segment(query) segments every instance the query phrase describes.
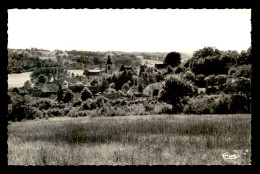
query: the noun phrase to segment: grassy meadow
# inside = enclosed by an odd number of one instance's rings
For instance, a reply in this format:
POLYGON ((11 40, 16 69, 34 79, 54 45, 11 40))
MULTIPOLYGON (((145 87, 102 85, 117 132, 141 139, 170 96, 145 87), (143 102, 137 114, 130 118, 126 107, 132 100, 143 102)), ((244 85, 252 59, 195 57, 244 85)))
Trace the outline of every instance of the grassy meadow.
POLYGON ((12 122, 8 127, 8 164, 11 165, 233 165, 251 165, 251 115, 247 114, 237 114, 235 115, 159 115, 137 116, 99 117, 81 117, 73 118, 65 117, 44 119, 19 122, 12 122), (235 160, 224 160, 222 154, 226 152, 234 153, 233 149, 241 155, 235 160))

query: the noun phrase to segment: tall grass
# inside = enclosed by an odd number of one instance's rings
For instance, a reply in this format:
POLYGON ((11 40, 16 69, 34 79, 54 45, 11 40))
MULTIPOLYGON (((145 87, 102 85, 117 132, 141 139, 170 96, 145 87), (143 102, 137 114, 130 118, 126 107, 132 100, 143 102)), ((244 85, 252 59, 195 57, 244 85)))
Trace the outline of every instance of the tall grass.
MULTIPOLYGON (((90 117, 59 120, 37 121, 30 121, 19 123, 12 123, 8 128, 8 132, 9 138, 8 142, 9 148, 8 159, 9 164, 33 164, 44 165, 48 164, 57 165, 76 165, 95 164, 120 165, 145 164, 149 165, 156 164, 191 164, 227 164, 221 157, 221 153, 226 150, 242 150, 240 151, 250 150, 250 140, 251 134, 250 119, 250 115, 233 115, 197 116, 170 115, 172 116, 160 116, 103 118, 90 117), (30 149, 35 152, 29 155, 25 149, 30 149), (22 153, 21 160, 16 160, 20 153, 22 153), (22 152, 17 152, 19 148, 22 152), (34 157, 29 157, 34 153, 34 157)), ((241 160, 243 164, 250 164, 250 154, 246 153, 241 160)))

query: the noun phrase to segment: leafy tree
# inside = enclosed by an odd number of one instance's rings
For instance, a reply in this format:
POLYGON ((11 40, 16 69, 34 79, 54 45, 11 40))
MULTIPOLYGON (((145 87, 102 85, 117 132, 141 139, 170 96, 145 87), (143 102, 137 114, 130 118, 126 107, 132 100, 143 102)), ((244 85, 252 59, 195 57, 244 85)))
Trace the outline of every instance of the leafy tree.
POLYGON ((209 82, 208 83, 208 85, 214 85, 215 83, 215 75, 210 75, 206 77, 205 76, 205 81, 209 82))
MULTIPOLYGON (((109 89, 109 83, 106 77, 104 76, 103 75, 101 85, 99 90, 102 92, 104 92, 108 87, 109 89)), ((115 79, 115 81, 116 81, 116 80, 115 79)))
POLYGON ((76 60, 77 62, 83 64, 86 69, 87 65, 89 62, 88 56, 84 53, 80 53, 80 55, 76 60))
POLYGON ((228 77, 226 74, 221 74, 216 76, 215 77, 215 81, 216 85, 220 85, 219 86, 225 83, 226 83, 226 81, 228 77))
POLYGON ((234 66, 229 69, 228 74, 234 77, 244 77, 249 78, 251 77, 252 67, 253 66, 249 65, 243 64, 245 65, 238 66, 234 66))
POLYGON ((174 71, 173 67, 170 65, 168 65, 167 70, 165 74, 165 75, 168 74, 172 74, 174 71))
POLYGON ((183 73, 187 70, 185 68, 181 66, 178 66, 174 68, 174 73, 176 74, 183 73))
POLYGON ((19 95, 20 94, 20 90, 16 87, 14 88, 13 88, 12 92, 14 92, 18 94, 19 95))
POLYGON ((74 102, 73 107, 77 107, 81 105, 82 104, 82 100, 80 98, 79 100, 74 102))
POLYGON ((140 65, 139 77, 141 77, 143 72, 145 72, 146 67, 143 65, 141 67, 140 65))
POLYGON ((133 76, 131 72, 130 73, 126 70, 124 71, 121 73, 120 72, 116 81, 112 81, 112 77, 111 80, 111 81, 115 83, 115 88, 116 90, 120 90, 124 84, 128 82, 130 80, 132 85, 133 81, 133 76))
POLYGON ((92 93, 86 86, 82 91, 81 94, 81 100, 83 101, 87 100, 87 99, 92 97, 93 94, 92 93))
POLYGON ((182 76, 187 80, 193 82, 195 81, 195 74, 193 72, 189 71, 185 72, 186 73, 182 76))
POLYGON ((164 60, 164 63, 168 65, 171 65, 171 67, 177 67, 181 62, 181 57, 180 53, 176 52, 171 52, 167 54, 164 60))
POLYGON ((60 83, 59 88, 57 94, 57 99, 59 102, 62 101, 63 97, 63 92, 61 84, 60 83))
POLYGON ((29 119, 30 119, 35 117, 35 113, 33 108, 34 107, 30 106, 30 100, 27 95, 23 97, 17 97, 13 98, 12 109, 11 114, 10 112, 8 116, 8 120, 16 121, 14 120, 20 121, 26 118, 29 119))
POLYGON ((111 83, 109 86, 109 88, 113 88, 114 90, 115 86, 115 83, 111 83))
POLYGON ((9 94, 7 94, 7 103, 9 104, 13 103, 12 102, 11 98, 9 94))
POLYGON ((76 82, 75 86, 74 84, 74 88, 73 92, 81 92, 84 88, 84 84, 81 82, 76 82))
POLYGON ((63 102, 65 103, 69 103, 74 97, 74 95, 71 90, 68 89, 65 93, 64 95, 63 102))
POLYGON ((47 77, 42 74, 40 75, 39 75, 37 79, 38 83, 45 83, 47 81, 47 77))
POLYGON ((29 80, 28 80, 24 83, 24 87, 27 89, 30 89, 31 88, 31 84, 29 80))
POLYGON ((139 84, 138 87, 138 92, 142 92, 143 88, 141 84, 139 84))
POLYGON ((249 47, 247 51, 243 51, 245 50, 241 51, 241 52, 237 60, 236 61, 236 65, 242 65, 247 64, 245 65, 251 64, 251 47, 249 47))
POLYGON ((68 68, 69 64, 66 60, 66 62, 64 62, 64 66, 67 66, 68 68))
POLYGON ((89 70, 85 69, 83 73, 84 76, 85 74, 88 78, 89 72, 89 70))
POLYGON ((93 58, 93 63, 96 65, 100 64, 100 62, 98 58, 96 57, 93 58))
POLYGON ((92 85, 90 86, 94 86, 98 85, 98 81, 95 79, 93 79, 90 84, 92 85))
POLYGON ((210 57, 215 56, 219 56, 221 53, 219 50, 214 47, 205 47, 202 49, 200 49, 194 52, 193 54, 193 58, 198 58, 196 59, 210 57))
POLYGON ((125 92, 127 92, 130 88, 128 84, 129 83, 125 83, 122 87, 122 91, 125 92))
POLYGON ((155 76, 156 82, 164 81, 163 80, 163 76, 160 70, 159 72, 157 72, 155 76))
POLYGON ((182 103, 181 103, 185 96, 191 96, 195 94, 197 89, 191 83, 180 76, 178 75, 168 75, 165 79, 165 83, 163 83, 162 88, 159 93, 159 100, 165 101, 173 106, 173 111, 176 112, 180 112, 182 109, 183 108, 182 103))

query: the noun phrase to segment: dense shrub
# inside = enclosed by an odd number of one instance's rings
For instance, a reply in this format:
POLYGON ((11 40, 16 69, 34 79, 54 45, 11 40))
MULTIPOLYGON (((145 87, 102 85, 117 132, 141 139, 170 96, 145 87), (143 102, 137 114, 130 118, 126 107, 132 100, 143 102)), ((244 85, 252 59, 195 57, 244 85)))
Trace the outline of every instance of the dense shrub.
POLYGON ((19 95, 20 94, 20 90, 16 87, 14 88, 13 88, 12 92, 14 92, 18 94, 19 95))
POLYGON ((86 100, 86 101, 82 103, 81 108, 84 110, 91 110, 96 109, 97 105, 96 106, 96 101, 91 99, 90 99, 86 100))
POLYGON ((239 93, 244 94, 248 96, 248 98, 251 94, 251 80, 248 78, 241 77, 239 78, 229 78, 227 79, 225 84, 223 84, 223 91, 227 93, 234 93, 232 94, 239 93))
POLYGON ((111 83, 109 86, 109 88, 115 88, 115 83, 111 83))
POLYGON ((78 99, 80 100, 75 101, 73 105, 73 107, 77 107, 81 105, 82 104, 82 100, 78 99))
POLYGON ((163 105, 160 111, 159 112, 159 113, 166 114, 171 114, 172 112, 172 106, 170 105, 163 105))
POLYGON ((49 117, 58 116, 62 116, 63 114, 62 110, 61 109, 53 108, 51 110, 50 108, 47 112, 49 117))
POLYGON ((245 95, 235 94, 237 95, 232 95, 231 99, 230 108, 230 113, 248 113, 252 112, 250 110, 250 101, 245 95))
POLYGON ((182 78, 181 76, 177 75, 168 75, 165 79, 165 83, 163 83, 162 88, 159 93, 159 99, 160 101, 164 101, 174 106, 173 111, 176 113, 180 112, 182 110, 182 106, 181 102, 184 97, 187 96, 192 96, 197 94, 197 88, 190 82, 182 78))
POLYGON ((44 110, 42 109, 46 110, 50 108, 51 108, 51 101, 49 100, 41 100, 38 104, 40 110, 44 110))
POLYGON ((75 90, 72 92, 81 92, 85 87, 83 83, 82 82, 78 82, 74 85, 73 89, 75 90))
POLYGON ((65 109, 64 107, 63 115, 67 115, 71 109, 71 107, 66 107, 65 109))
POLYGON ((104 106, 105 102, 106 104, 108 100, 109 101, 108 99, 103 96, 98 96, 95 100, 96 106, 100 108, 100 107, 104 106))
POLYGON ((150 104, 146 104, 145 106, 144 104, 145 111, 150 111, 154 110, 154 105, 150 104))
POLYGON ((186 71, 184 75, 183 74, 183 78, 184 78, 189 81, 193 81, 191 82, 195 81, 195 74, 194 73, 190 71, 186 71))
POLYGON ((86 87, 81 91, 81 100, 83 101, 87 100, 87 99, 92 97, 93 95, 91 91, 86 87))
POLYGON ((251 65, 242 65, 240 66, 234 66, 229 69, 228 74, 233 76, 234 77, 244 77, 249 78, 251 77, 252 67, 251 65))
POLYGON ((224 95, 201 95, 197 97, 190 98, 188 102, 184 107, 183 112, 187 114, 220 114, 249 113, 250 111, 250 101, 248 101, 246 97, 242 95, 231 95, 228 94, 224 95))
POLYGON ((220 74, 216 76, 215 77, 215 84, 221 86, 219 85, 224 85, 222 84, 226 83, 226 81, 228 77, 228 76, 224 74, 220 74))
POLYGON ((125 83, 122 87, 122 91, 125 92, 127 92, 130 88, 128 84, 129 83, 125 83))
POLYGON ((35 117, 35 111, 30 102, 30 98, 28 96, 20 97, 22 96, 17 96, 12 99, 12 104, 10 105, 8 110, 9 110, 7 119, 9 120, 16 121, 20 121, 24 119, 34 119, 35 117))
POLYGON ((78 115, 78 109, 72 108, 73 109, 69 110, 69 113, 67 115, 70 117, 77 117, 78 115))

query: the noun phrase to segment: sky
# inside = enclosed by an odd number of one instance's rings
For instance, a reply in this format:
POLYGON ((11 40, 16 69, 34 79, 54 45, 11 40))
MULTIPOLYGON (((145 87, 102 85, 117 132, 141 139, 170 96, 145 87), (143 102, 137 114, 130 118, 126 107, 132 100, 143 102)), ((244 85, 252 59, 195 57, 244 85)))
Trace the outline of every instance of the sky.
POLYGON ((10 9, 8 12, 8 48, 22 49, 25 48, 39 48, 51 50, 59 49, 64 50, 108 51, 136 51, 159 52, 182 51, 195 51, 207 46, 213 46, 221 50, 247 50, 251 44, 251 9, 150 9, 78 9, 62 9, 58 10, 46 9, 10 9))

